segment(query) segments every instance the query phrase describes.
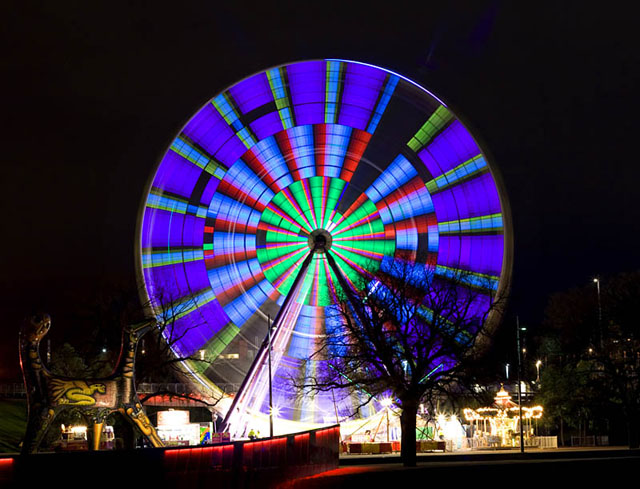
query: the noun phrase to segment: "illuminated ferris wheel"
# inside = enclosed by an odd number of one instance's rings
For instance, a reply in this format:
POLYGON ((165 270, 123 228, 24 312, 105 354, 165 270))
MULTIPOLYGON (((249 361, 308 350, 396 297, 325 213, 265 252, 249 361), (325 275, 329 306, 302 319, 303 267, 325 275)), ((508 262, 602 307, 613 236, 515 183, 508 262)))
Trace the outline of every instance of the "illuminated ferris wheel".
POLYGON ((488 298, 504 289, 511 267, 510 223, 506 200, 487 159, 468 130, 437 97, 415 83, 391 71, 358 62, 330 59, 295 63, 266 70, 241 81, 214 97, 192 117, 167 149, 147 189, 139 221, 139 276, 150 303, 159 307, 167 296, 178 315, 176 353, 214 360, 209 363, 186 361, 185 366, 201 384, 215 389, 224 386, 241 386, 233 398, 235 412, 269 412, 263 341, 273 319, 273 398, 281 419, 311 424, 332 422, 351 410, 350 399, 324 393, 310 399, 292 399, 287 378, 314 374, 318 361, 308 360, 317 347, 340 280, 355 283, 365 267, 383 268, 398 257, 424 261, 443 279, 462 270, 480 285, 488 298))

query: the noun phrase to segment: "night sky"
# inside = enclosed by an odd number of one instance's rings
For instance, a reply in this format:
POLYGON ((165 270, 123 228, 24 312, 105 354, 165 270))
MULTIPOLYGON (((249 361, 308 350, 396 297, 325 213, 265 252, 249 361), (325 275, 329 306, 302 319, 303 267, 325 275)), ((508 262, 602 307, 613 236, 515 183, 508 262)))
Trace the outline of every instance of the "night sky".
POLYGON ((516 2, 421 2, 419 9, 366 2, 362 9, 349 2, 296 2, 250 6, 250 2, 172 2, 164 9, 159 2, 47 2, 37 7, 6 1, 1 12, 3 54, 0 61, 2 92, 2 287, 3 333, 0 378, 14 374, 17 363, 17 332, 22 318, 32 310, 50 311, 59 334, 72 335, 70 326, 55 322, 88 300, 105 284, 134 280, 134 245, 137 214, 147 181, 172 138, 204 103, 234 82, 275 65, 299 60, 331 57, 358 60, 393 70, 418 82, 442 98, 487 149, 504 180, 513 216, 515 258, 510 314, 533 326, 542 320, 547 297, 553 292, 588 283, 594 276, 640 269, 639 230, 638 94, 640 58, 636 19, 629 11, 596 10, 586 2, 537 2, 526 10, 516 2))

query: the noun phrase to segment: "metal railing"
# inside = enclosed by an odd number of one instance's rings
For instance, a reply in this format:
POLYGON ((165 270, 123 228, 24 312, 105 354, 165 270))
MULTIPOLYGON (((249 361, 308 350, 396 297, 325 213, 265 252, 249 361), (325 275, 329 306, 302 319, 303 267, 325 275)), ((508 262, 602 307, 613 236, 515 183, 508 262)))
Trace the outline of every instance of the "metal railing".
MULTIPOLYGON (((476 438, 469 438, 463 439, 461 446, 457 449, 468 450, 472 450, 492 448, 515 448, 520 446, 519 442, 519 438, 515 438, 513 445, 506 445, 502 444, 500 438, 496 436, 488 436, 490 437, 476 438)), ((533 436, 525 439, 525 447, 530 448, 558 448, 557 436, 533 436)), ((453 451, 457 450, 453 447, 453 451)))
POLYGON ((149 394, 157 392, 167 392, 177 394, 184 395, 188 394, 192 392, 193 388, 187 384, 181 383, 139 383, 136 388, 139 394, 149 394))
POLYGON ((21 399, 26 397, 26 392, 25 387, 23 383, 0 383, 0 398, 19 398, 21 399))
POLYGON ((609 446, 609 441, 608 436, 599 436, 592 435, 588 436, 571 436, 571 447, 586 447, 605 446, 609 446))

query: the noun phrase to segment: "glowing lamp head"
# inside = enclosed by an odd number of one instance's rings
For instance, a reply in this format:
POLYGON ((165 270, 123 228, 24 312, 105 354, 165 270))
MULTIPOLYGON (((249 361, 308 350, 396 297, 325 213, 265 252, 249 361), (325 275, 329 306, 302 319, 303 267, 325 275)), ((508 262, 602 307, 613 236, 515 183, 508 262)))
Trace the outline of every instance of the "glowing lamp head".
POLYGON ((383 407, 388 408, 393 404, 393 400, 390 398, 385 398, 380 400, 380 403, 383 407))

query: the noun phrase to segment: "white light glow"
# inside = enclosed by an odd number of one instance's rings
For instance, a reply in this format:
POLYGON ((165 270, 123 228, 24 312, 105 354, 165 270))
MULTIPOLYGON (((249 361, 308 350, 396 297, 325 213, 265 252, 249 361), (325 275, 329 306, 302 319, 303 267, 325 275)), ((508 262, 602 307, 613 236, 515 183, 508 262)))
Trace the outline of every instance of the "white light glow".
POLYGON ((393 400, 390 398, 385 398, 380 400, 380 404, 384 407, 386 408, 390 407, 393 403, 393 400))

